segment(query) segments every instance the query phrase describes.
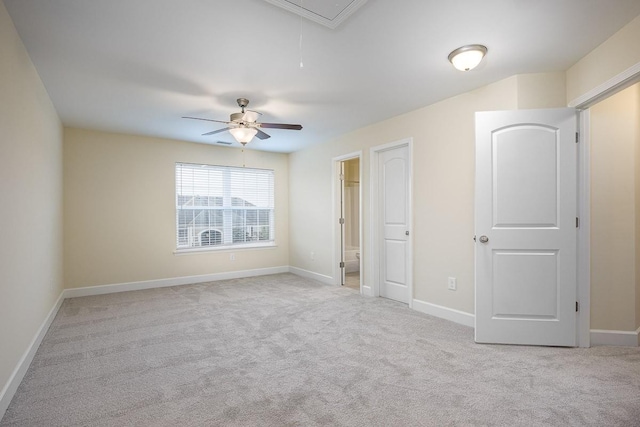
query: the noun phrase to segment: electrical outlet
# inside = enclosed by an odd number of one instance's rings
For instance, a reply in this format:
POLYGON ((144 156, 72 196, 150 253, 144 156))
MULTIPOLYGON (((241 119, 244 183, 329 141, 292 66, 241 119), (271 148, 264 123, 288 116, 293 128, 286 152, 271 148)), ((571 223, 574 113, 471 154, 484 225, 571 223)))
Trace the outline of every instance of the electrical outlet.
POLYGON ((311 251, 313 252, 310 252, 310 256, 311 260, 315 260, 315 252, 311 251))
POLYGON ((456 278, 454 277, 449 277, 448 280, 448 289, 453 291, 457 290, 457 285, 456 278))
POLYGON ((235 253, 230 253, 230 261, 235 261, 235 253))

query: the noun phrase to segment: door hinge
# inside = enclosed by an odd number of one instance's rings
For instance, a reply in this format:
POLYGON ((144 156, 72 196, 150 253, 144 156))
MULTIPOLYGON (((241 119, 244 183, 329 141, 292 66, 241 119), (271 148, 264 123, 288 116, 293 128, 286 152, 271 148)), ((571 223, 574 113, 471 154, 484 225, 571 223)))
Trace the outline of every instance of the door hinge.
POLYGON ((579 143, 579 134, 580 133, 576 132, 576 137, 575 142, 578 143, 579 143))
POLYGON ((339 218, 339 223, 340 225, 344 225, 345 223, 345 219, 343 218, 339 218))
POLYGON ((579 311, 579 303, 580 302, 576 301, 576 307, 575 305, 576 309, 576 313, 577 312, 579 311))
POLYGON ((339 266, 340 268, 344 268, 345 266, 345 262, 340 262, 339 266))
POLYGON ((580 218, 576 217, 576 228, 579 228, 579 219, 580 218))
POLYGON ((344 181, 345 179, 345 175, 343 174, 339 174, 339 177, 340 181, 344 181))

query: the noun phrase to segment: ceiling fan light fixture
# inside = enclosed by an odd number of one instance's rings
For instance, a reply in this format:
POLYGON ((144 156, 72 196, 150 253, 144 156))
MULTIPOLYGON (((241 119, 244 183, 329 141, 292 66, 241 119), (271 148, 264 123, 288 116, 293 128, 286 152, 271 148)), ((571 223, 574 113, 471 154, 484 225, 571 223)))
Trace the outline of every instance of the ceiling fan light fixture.
POLYGON ((257 129, 251 127, 247 127, 239 126, 241 127, 230 128, 229 131, 236 140, 240 143, 244 145, 249 142, 253 139, 257 133, 257 129))
POLYGON ((182 118, 225 124, 227 127, 204 133, 202 136, 207 136, 229 131, 236 140, 244 146, 256 136, 263 141, 271 137, 259 128, 294 130, 302 130, 302 125, 298 124, 272 123, 259 123, 257 120, 261 113, 244 109, 248 105, 249 100, 245 98, 240 98, 236 100, 241 110, 239 113, 234 113, 230 115, 230 121, 225 121, 198 117, 184 116, 182 118))
POLYGON ((485 46, 477 44, 472 45, 466 45, 456 49, 449 54, 448 58, 455 68, 461 71, 469 71, 478 66, 486 54, 488 50, 485 46))

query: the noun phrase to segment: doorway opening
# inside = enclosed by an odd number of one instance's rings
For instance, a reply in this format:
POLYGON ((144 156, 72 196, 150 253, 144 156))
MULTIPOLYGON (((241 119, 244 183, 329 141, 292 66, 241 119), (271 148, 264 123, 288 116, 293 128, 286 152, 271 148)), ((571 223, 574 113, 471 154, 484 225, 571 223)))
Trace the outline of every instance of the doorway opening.
POLYGON ((637 226, 640 222, 640 112, 640 83, 636 83, 592 104, 582 115, 586 119, 585 130, 588 134, 589 168, 588 188, 585 198, 589 205, 589 221, 584 223, 590 240, 589 250, 590 254, 588 275, 591 301, 588 328, 590 345, 616 345, 639 346, 640 322, 636 316, 640 311, 640 230, 637 226))
POLYGON ((362 276, 362 229, 361 152, 334 158, 334 206, 333 213, 335 220, 335 262, 334 277, 337 285, 347 287, 361 292, 362 276))
POLYGON ((579 148, 579 194, 578 199, 580 223, 578 230, 578 300, 580 309, 578 315, 578 341, 580 347, 589 347, 593 345, 625 345, 630 336, 638 341, 638 332, 591 330, 591 257, 591 129, 591 107, 613 95, 635 84, 640 82, 640 62, 632 66, 601 85, 569 102, 568 106, 576 108, 579 112, 580 141, 579 148))
POLYGON ((342 259, 344 263, 344 279, 341 285, 355 289, 360 290, 360 260, 361 256, 360 247, 360 208, 359 204, 360 194, 360 158, 353 158, 341 162, 341 208, 343 221, 341 221, 342 246, 342 259))

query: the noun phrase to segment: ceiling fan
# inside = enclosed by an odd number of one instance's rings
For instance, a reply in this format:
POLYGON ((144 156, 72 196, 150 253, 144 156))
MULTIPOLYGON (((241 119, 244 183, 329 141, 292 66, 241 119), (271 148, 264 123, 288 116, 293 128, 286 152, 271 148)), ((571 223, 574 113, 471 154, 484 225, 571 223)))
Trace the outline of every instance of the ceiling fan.
POLYGON ((271 137, 260 128, 284 129, 291 130, 301 130, 302 126, 298 124, 262 123, 256 121, 262 113, 250 110, 244 110, 249 103, 249 100, 245 98, 237 98, 238 105, 241 109, 241 112, 230 114, 230 121, 225 121, 186 116, 182 118, 222 123, 229 125, 224 128, 202 134, 203 136, 212 135, 218 133, 223 132, 228 130, 234 137, 239 142, 244 146, 256 136, 263 140, 271 137))

